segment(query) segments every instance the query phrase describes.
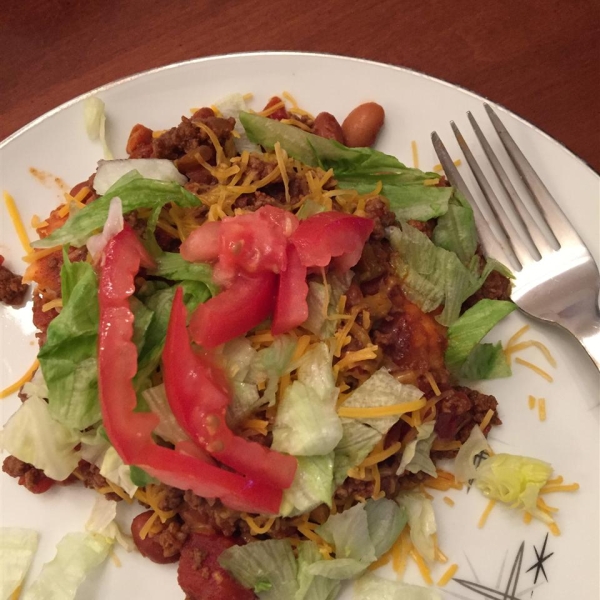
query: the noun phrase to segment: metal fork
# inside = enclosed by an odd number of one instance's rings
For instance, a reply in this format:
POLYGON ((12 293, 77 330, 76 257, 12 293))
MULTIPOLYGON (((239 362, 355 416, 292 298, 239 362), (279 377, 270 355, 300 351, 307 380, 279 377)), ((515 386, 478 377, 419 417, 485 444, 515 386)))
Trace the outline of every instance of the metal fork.
POLYGON ((514 210, 515 216, 509 217, 479 166, 455 123, 451 122, 452 129, 489 207, 497 222, 499 235, 494 234, 437 133, 432 133, 433 145, 450 183, 463 193, 473 208, 477 230, 484 253, 511 267, 515 276, 510 297, 522 311, 542 321, 556 323, 575 335, 600 371, 600 309, 598 303, 600 288, 600 274, 591 254, 558 205, 491 107, 485 103, 485 108, 494 128, 534 201, 539 213, 552 235, 545 234, 521 199, 472 114, 467 113, 470 122, 514 210), (514 225, 519 222, 521 231, 514 225))

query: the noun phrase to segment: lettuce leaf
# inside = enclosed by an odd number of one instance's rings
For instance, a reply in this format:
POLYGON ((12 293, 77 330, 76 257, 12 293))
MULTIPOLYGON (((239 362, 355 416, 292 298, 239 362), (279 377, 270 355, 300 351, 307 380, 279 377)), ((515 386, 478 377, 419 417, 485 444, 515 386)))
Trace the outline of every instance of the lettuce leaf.
MULTIPOLYGON (((343 435, 335 450, 334 480, 336 485, 341 484, 346 478, 349 469, 361 463, 369 454, 375 446, 393 425, 398 421, 399 417, 384 417, 375 419, 342 419, 343 435)), ((422 392, 416 387, 398 382, 386 369, 382 368, 376 372, 353 392, 344 402, 344 407, 363 407, 384 406, 413 401, 422 397, 422 392)))
POLYGON ((22 596, 22 600, 74 600, 79 587, 90 572, 105 560, 114 541, 102 535, 94 533, 69 533, 57 544, 57 551, 54 559, 44 565, 41 572, 37 578, 22 596))
POLYGON ((368 500, 364 506, 367 518, 369 534, 375 550, 376 557, 379 558, 391 548, 398 538, 407 523, 407 514, 405 510, 392 500, 384 498, 376 500, 368 500))
POLYGON ((440 592, 434 589, 420 586, 407 584, 399 581, 390 581, 369 573, 358 579, 354 587, 354 600, 443 600, 440 592))
POLYGON ((101 417, 98 399, 97 364, 97 336, 99 324, 99 313, 97 296, 98 282, 93 267, 87 262, 72 263, 66 258, 61 271, 61 282, 67 293, 63 300, 63 310, 49 325, 46 344, 41 348, 38 357, 48 390, 48 398, 50 414, 69 428, 82 430, 97 423, 101 417))
POLYGON ((198 198, 176 183, 145 179, 136 172, 126 174, 114 184, 104 195, 72 215, 63 226, 56 230, 48 236, 31 244, 35 248, 45 248, 67 244, 78 247, 84 245, 89 236, 104 225, 108 215, 110 200, 116 196, 120 197, 124 214, 140 208, 156 208, 172 202, 183 207, 196 207, 200 202, 198 198))
POLYGON ((468 439, 462 445, 459 450, 455 459, 454 466, 455 477, 457 481, 465 483, 473 480, 476 474, 476 460, 487 459, 492 454, 486 438, 478 425, 472 428, 468 439), (479 455, 481 459, 475 459, 479 455))
POLYGON ((297 579, 299 588, 292 600, 334 600, 337 596, 341 587, 340 582, 333 579, 311 574, 309 570, 312 565, 319 562, 323 562, 324 560, 317 546, 313 541, 301 543, 298 547, 298 556, 297 560, 298 570, 297 579))
POLYGON ((433 563, 435 559, 435 535, 437 528, 432 502, 423 495, 416 492, 402 492, 397 496, 396 501, 399 505, 405 509, 407 513, 411 540, 414 546, 424 559, 429 563, 433 563))
POLYGON ((433 233, 433 240, 434 244, 456 254, 463 264, 467 265, 476 252, 478 241, 473 212, 471 207, 461 193, 456 190, 449 204, 447 212, 439 218, 433 233))
POLYGON ((75 449, 80 441, 79 433, 65 426, 53 418, 50 412, 49 406, 43 399, 36 397, 29 397, 10 418, 0 433, 0 447, 19 459, 40 469, 49 477, 58 481, 62 481, 68 478, 77 465, 80 459, 80 453, 75 449))
POLYGON ((242 546, 233 546, 222 553, 218 559, 220 565, 227 570, 245 587, 249 589, 254 589, 261 600, 289 600, 294 598, 299 588, 297 581, 298 566, 289 540, 271 540, 252 542, 242 546))
POLYGON ((188 262, 178 253, 164 252, 156 257, 156 268, 151 272, 155 275, 174 281, 181 281, 185 280, 192 281, 197 281, 205 284, 213 296, 220 290, 214 283, 212 277, 212 268, 209 264, 188 262))
POLYGON ((399 476, 406 470, 412 473, 424 472, 434 478, 437 478, 437 471, 435 465, 430 457, 431 447, 435 439, 436 435, 434 431, 435 421, 431 421, 417 427, 417 437, 406 445, 402 457, 397 473, 399 476))
POLYGON ((299 366, 297 379, 286 390, 278 408, 277 415, 273 428, 272 449, 297 456, 305 456, 326 455, 334 449, 342 437, 342 424, 336 410, 336 401, 338 393, 333 377, 331 363, 332 359, 327 344, 321 343, 304 355, 299 366))
POLYGON ((439 179, 439 174, 423 172, 419 170, 406 167, 394 157, 370 148, 349 148, 333 140, 326 139, 274 120, 242 112, 239 117, 250 140, 271 151, 277 141, 290 156, 310 166, 319 167, 325 170, 332 168, 340 188, 354 189, 361 193, 371 192, 380 181, 383 186, 381 193, 389 199, 391 207, 399 218, 406 219, 425 220, 445 214, 453 188, 441 188, 424 185, 425 180, 439 179))
POLYGON ((402 289, 409 299, 427 313, 431 312, 443 304, 445 309, 435 318, 443 325, 448 326, 459 317, 462 303, 478 289, 483 283, 475 269, 475 264, 466 267, 456 254, 434 245, 425 234, 406 223, 402 223, 402 228, 393 227, 388 229, 388 236, 393 247, 398 252, 393 258, 393 264, 402 281, 402 289))
POLYGON ((105 160, 99 161, 98 166, 93 182, 93 186, 98 195, 103 195, 124 176, 133 171, 137 172, 145 179, 176 183, 183 186, 188 181, 186 177, 179 172, 171 160, 155 158, 133 159, 129 159, 105 160))
POLYGON ((288 489, 284 491, 280 512, 284 516, 292 516, 308 512, 322 504, 331 505, 334 490, 333 475, 334 453, 321 456, 297 456, 298 466, 294 480, 288 489))
POLYGON ((86 531, 99 534, 107 538, 114 540, 128 552, 134 551, 135 546, 133 539, 130 535, 123 534, 116 522, 117 510, 117 503, 111 500, 107 500, 104 496, 99 496, 96 500, 85 526, 86 531))
POLYGON ((0 532, 0 574, 0 600, 10 600, 16 597, 12 594, 21 586, 30 566, 38 546, 38 533, 30 529, 7 527, 1 527, 0 532))
POLYGON ((512 302, 496 300, 482 299, 469 309, 456 321, 448 328, 448 346, 445 356, 446 366, 457 376, 484 378, 489 378, 495 374, 499 376, 510 375, 510 369, 503 354, 498 347, 488 347, 482 350, 476 350, 476 354, 471 359, 471 355, 481 340, 496 324, 517 308, 512 302))
POLYGON ((84 122, 87 135, 93 141, 100 140, 103 150, 103 155, 105 159, 109 160, 114 157, 108 146, 106 139, 106 126, 105 103, 99 98, 95 96, 90 96, 84 100, 83 104, 84 114, 84 122))

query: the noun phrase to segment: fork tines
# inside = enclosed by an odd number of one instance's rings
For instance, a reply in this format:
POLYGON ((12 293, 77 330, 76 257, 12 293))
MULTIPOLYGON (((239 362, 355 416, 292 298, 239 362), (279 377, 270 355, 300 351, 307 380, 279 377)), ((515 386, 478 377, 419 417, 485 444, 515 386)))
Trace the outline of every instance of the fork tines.
POLYGON ((500 226, 500 236, 493 233, 436 132, 431 133, 433 144, 442 166, 450 182, 464 194, 474 210, 476 223, 484 252, 510 265, 517 271, 531 263, 536 262, 563 246, 582 243, 577 233, 573 230, 561 209, 491 107, 485 103, 485 108, 495 129, 509 156, 530 193, 540 213, 537 221, 526 207, 472 114, 467 112, 469 120, 482 147, 514 210, 516 221, 524 232, 528 243, 523 241, 523 237, 505 210, 455 123, 451 122, 452 129, 488 205, 500 226), (538 225, 539 218, 543 219, 552 235, 552 239, 548 240, 538 225))

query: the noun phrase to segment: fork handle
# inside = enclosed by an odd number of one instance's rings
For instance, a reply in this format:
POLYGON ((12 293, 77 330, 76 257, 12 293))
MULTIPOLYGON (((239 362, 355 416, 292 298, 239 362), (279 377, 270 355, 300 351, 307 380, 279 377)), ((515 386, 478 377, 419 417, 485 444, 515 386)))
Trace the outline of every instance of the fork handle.
POLYGON ((563 312, 557 320, 557 323, 561 325, 575 336, 580 342, 600 372, 600 310, 598 305, 598 301, 594 298, 592 303, 586 302, 580 302, 573 305, 563 312))

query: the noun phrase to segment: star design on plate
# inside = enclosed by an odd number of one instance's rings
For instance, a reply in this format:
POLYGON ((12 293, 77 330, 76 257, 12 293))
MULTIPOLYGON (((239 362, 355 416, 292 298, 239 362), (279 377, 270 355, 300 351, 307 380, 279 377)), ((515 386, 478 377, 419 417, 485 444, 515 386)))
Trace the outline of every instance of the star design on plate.
POLYGON ((507 582, 505 586, 498 586, 498 589, 486 586, 479 583, 456 578, 452 580, 470 591, 477 593, 478 598, 484 598, 490 600, 520 600, 517 590, 522 566, 525 542, 522 542, 514 560, 507 582))
POLYGON ((534 585, 536 584, 540 573, 542 573, 547 583, 548 579, 545 569, 544 562, 547 560, 552 556, 553 556, 554 552, 546 555, 545 553, 548 540, 549 534, 547 533, 545 538, 540 552, 539 553, 536 546, 534 546, 534 550, 537 560, 538 561, 525 571, 529 572, 535 569, 534 585))

